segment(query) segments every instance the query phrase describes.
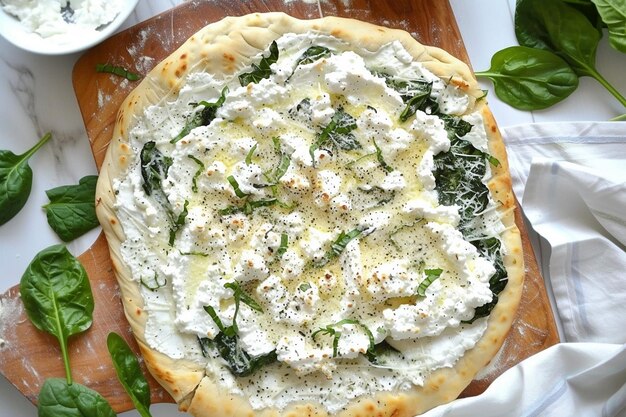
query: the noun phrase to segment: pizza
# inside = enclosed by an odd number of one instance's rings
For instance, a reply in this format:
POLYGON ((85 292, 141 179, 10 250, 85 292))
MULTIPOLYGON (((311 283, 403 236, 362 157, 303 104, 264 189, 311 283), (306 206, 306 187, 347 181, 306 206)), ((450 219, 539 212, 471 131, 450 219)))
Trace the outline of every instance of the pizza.
POLYGON ((513 216, 514 202, 504 146, 483 94, 467 66, 441 49, 421 45, 406 32, 337 17, 301 21, 279 12, 230 17, 203 28, 149 73, 122 105, 97 185, 97 212, 105 232, 127 317, 150 372, 182 408, 195 416, 380 416, 412 416, 454 399, 497 352, 507 334, 519 302, 524 272, 520 238, 513 216))

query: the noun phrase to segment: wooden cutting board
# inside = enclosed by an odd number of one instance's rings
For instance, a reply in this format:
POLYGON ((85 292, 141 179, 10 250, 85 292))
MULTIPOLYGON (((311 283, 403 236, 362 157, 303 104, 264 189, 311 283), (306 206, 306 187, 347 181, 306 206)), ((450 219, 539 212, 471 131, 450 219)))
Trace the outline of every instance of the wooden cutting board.
MULTIPOLYGON (((126 96, 137 84, 119 77, 95 72, 96 63, 112 63, 144 75, 200 28, 225 16, 246 14, 252 12, 283 11, 297 18, 315 18, 328 15, 350 17, 382 25, 406 30, 422 43, 439 46, 468 63, 468 58, 451 9, 446 0, 396 0, 392 2, 357 0, 328 0, 313 4, 296 0, 214 0, 210 1, 191 1, 116 35, 83 55, 75 65, 73 75, 74 88, 97 166, 101 165, 110 139, 118 107, 126 96)), ((117 380, 106 347, 106 336, 112 331, 122 334, 137 351, 129 326, 124 318, 117 284, 112 269, 105 238, 101 235, 90 249, 79 257, 89 275, 95 299, 94 324, 87 332, 70 340, 71 365, 75 380, 96 390, 106 397, 117 412, 132 409, 132 404, 117 380)), ((45 377, 63 377, 64 373, 59 349, 55 339, 35 329, 28 321, 19 298, 19 289, 15 287, 0 297, 2 307, 9 319, 0 342, 0 372, 34 404, 45 377)), ((462 395, 467 396, 479 394, 502 372, 529 356, 558 342, 555 324, 543 282, 518 209, 517 222, 522 232, 527 270, 521 306, 512 328, 499 354, 462 395)), ((171 397, 150 378, 153 403, 172 402, 171 397)))

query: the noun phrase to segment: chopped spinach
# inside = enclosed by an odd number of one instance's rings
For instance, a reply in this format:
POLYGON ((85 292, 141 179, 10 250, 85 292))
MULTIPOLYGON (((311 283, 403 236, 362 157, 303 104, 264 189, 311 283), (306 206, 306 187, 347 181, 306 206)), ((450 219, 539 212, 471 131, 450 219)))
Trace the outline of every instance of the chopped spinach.
POLYGON ((423 89, 406 101, 406 106, 399 118, 401 122, 405 122, 419 110, 424 110, 425 106, 429 99, 432 91, 432 83, 425 83, 423 89))
POLYGON ((227 207, 223 209, 218 210, 218 213, 223 216, 235 214, 241 212, 249 216, 255 209, 263 207, 267 207, 272 206, 276 204, 281 204, 276 198, 267 199, 251 201, 248 199, 245 200, 243 205, 239 206, 233 205, 227 207))
POLYGON ((164 181, 173 162, 172 158, 164 155, 159 151, 154 141, 150 141, 145 144, 142 149, 140 154, 141 166, 141 174, 144 181, 143 188, 147 196, 151 196, 163 206, 169 206, 169 202, 162 187, 162 182, 164 181))
MULTIPOLYGON (((489 189, 482 181, 487 169, 487 163, 498 164, 497 160, 477 149, 469 142, 461 138, 472 128, 465 122, 452 116, 444 116, 444 122, 451 138, 451 146, 449 151, 435 156, 435 168, 433 172, 436 180, 436 187, 440 204, 445 205, 458 205, 460 217, 459 229, 466 238, 474 233, 472 226, 474 219, 486 209, 489 203, 489 189)), ((496 268, 496 272, 490 279, 490 288, 493 294, 493 301, 475 309, 475 315, 469 322, 488 315, 497 302, 499 293, 507 283, 507 274, 503 265, 500 241, 496 238, 488 238, 471 242, 478 248, 480 253, 492 261, 496 268)))
POLYGON ((203 109, 194 113, 192 117, 188 119, 185 125, 179 134, 169 142, 174 144, 186 136, 195 128, 201 126, 207 126, 215 119, 217 111, 223 104, 225 102, 228 91, 228 87, 224 87, 219 98, 214 102, 202 101, 198 103, 190 103, 194 106, 203 106, 203 109))
POLYGON ((269 53, 267 56, 263 56, 258 64, 252 64, 252 72, 244 73, 238 76, 241 86, 246 86, 251 83, 257 83, 265 78, 269 78, 271 74, 271 70, 270 65, 278 61, 279 53, 277 44, 274 40, 269 48, 269 53))
POLYGON ((157 273, 155 270, 153 279, 154 283, 150 284, 144 280, 144 277, 140 277, 140 284, 144 287, 151 291, 155 291, 163 287, 167 284, 167 280, 168 279, 164 278, 160 281, 157 273))
POLYGON ((189 203, 186 199, 184 203, 183 209, 176 219, 174 221, 170 229, 169 240, 169 246, 173 246, 175 241, 176 233, 184 226, 186 218, 188 214, 188 210, 187 208, 189 203))
POLYGON ((380 365, 382 357, 387 356, 391 354, 402 354, 400 351, 391 345, 385 340, 375 345, 373 349, 368 350, 366 354, 369 361, 374 364, 380 365))
POLYGON ((383 169, 388 173, 389 173, 395 170, 392 167, 387 164, 383 157, 381 147, 380 149, 376 142, 374 139, 373 143, 376 150, 376 156, 377 160, 383 169))
POLYGON ((432 114, 438 112, 439 107, 437 103, 431 96, 433 83, 425 80, 409 80, 397 78, 385 73, 376 73, 374 74, 384 78, 388 87, 398 92, 406 105, 399 118, 401 122, 405 122, 419 110, 432 114))

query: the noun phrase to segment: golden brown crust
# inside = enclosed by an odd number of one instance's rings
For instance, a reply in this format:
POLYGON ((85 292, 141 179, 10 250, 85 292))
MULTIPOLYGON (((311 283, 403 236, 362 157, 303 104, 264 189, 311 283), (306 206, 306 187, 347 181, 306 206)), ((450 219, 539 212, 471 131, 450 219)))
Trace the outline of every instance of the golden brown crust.
MULTIPOLYGON (((475 99, 483 95, 467 65, 440 49, 421 45, 404 31, 384 28, 354 20, 331 17, 306 21, 298 20, 281 13, 269 13, 227 18, 206 27, 193 36, 169 57, 152 70, 123 103, 101 173, 97 191, 97 212, 107 238, 116 275, 121 287, 126 316, 137 339, 149 370, 183 408, 196 416, 327 416, 326 412, 311 404, 296 404, 281 412, 271 409, 254 412, 246 399, 226 393, 205 375, 203 365, 189 360, 175 360, 148 347, 144 335, 147 314, 143 310, 143 302, 138 283, 133 281, 120 253, 120 247, 125 237, 114 210, 113 180, 126 171, 131 154, 126 137, 135 115, 139 115, 145 107, 176 96, 186 74, 200 70, 215 74, 233 74, 247 66, 249 58, 266 49, 272 40, 285 33, 315 31, 329 34, 372 51, 393 40, 399 40, 411 55, 433 73, 460 87, 475 99)), ((493 169, 493 177, 489 185, 495 200, 501 204, 502 218, 507 230, 502 237, 506 248, 505 265, 508 271, 509 281, 490 317, 487 331, 475 347, 466 353, 453 368, 445 368, 432 373, 423 386, 400 394, 383 393, 354 401, 340 416, 411 416, 455 399, 479 370, 485 366, 498 351, 511 325, 521 294, 524 272, 520 234, 515 226, 513 211, 515 206, 504 145, 494 120, 483 100, 471 104, 481 108, 489 141, 490 152, 502 163, 493 169)))

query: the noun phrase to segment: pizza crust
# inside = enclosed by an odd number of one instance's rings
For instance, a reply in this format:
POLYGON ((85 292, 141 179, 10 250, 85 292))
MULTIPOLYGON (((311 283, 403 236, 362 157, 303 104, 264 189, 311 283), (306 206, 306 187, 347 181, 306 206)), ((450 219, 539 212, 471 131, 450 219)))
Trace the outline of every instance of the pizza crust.
POLYGON ((393 40, 399 40, 410 54, 436 75, 458 86, 473 98, 470 108, 480 108, 485 122, 490 152, 501 164, 492 168, 493 176, 489 185, 495 200, 501 204, 502 220, 507 229, 502 237, 506 250, 504 261, 508 274, 508 282, 490 316, 487 330, 476 346, 461 357, 454 368, 439 369, 429 376, 422 387, 398 394, 383 392, 372 397, 356 399, 339 416, 412 416, 455 399, 479 371, 494 357, 508 333, 521 297, 524 273, 521 240, 514 219, 515 200, 512 193, 505 148, 495 122, 484 100, 476 100, 484 95, 467 65, 439 48, 421 45, 404 31, 385 28, 355 20, 333 17, 305 21, 296 19, 282 13, 268 13, 225 18, 202 29, 150 72, 136 89, 132 91, 120 108, 112 139, 102 166, 97 191, 97 213, 108 241, 113 265, 121 290, 125 313, 149 370, 155 378, 172 396, 182 410, 187 410, 195 416, 327 416, 326 412, 314 404, 295 404, 284 410, 268 409, 255 412, 244 397, 227 394, 204 374, 204 364, 185 359, 175 360, 148 347, 144 334, 147 319, 139 284, 131 279, 131 275, 121 256, 120 248, 125 236, 114 209, 113 180, 125 173, 132 155, 126 139, 135 116, 141 115, 145 108, 176 97, 187 74, 199 71, 218 74, 234 74, 249 66, 249 58, 267 49, 271 42, 283 34, 313 31, 330 34, 347 42, 372 51, 393 40))

